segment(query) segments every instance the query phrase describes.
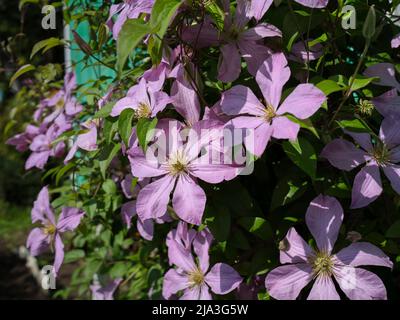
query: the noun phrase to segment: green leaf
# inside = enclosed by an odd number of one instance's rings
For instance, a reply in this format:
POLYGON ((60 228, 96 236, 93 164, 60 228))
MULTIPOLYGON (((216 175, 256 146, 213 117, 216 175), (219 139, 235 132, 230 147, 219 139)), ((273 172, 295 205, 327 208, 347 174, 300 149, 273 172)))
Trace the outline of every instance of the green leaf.
POLYGON ((270 209, 272 211, 279 207, 284 206, 294 201, 299 198, 304 194, 308 187, 308 181, 300 181, 300 179, 292 179, 289 175, 279 181, 275 188, 273 192, 270 209))
POLYGON ((225 13, 224 12, 218 5, 215 0, 211 0, 206 2, 206 10, 210 15, 218 29, 221 31, 223 30, 224 26, 225 13))
POLYGON ((9 84, 9 86, 11 86, 17 78, 24 74, 28 72, 36 69, 35 66, 34 66, 30 64, 27 64, 19 68, 11 78, 9 84))
POLYGON ((95 114, 93 118, 95 119, 100 118, 105 118, 110 115, 111 112, 115 104, 115 102, 110 102, 105 105, 98 111, 95 114))
POLYGON ((127 108, 121 112, 118 122, 118 130, 123 142, 127 147, 129 144, 129 140, 132 133, 132 121, 134 117, 135 114, 133 109, 129 108, 127 108))
POLYGON ((309 119, 303 119, 305 120, 299 119, 289 114, 288 114, 285 116, 295 123, 299 124, 301 128, 303 128, 310 131, 312 133, 319 139, 320 138, 318 133, 311 120, 309 119))
POLYGON ((137 19, 127 19, 122 28, 119 35, 117 42, 117 71, 121 76, 124 65, 129 55, 133 50, 136 47, 146 34, 150 33, 149 26, 143 20, 137 19))
POLYGON ((335 92, 342 91, 346 88, 344 87, 343 87, 336 83, 335 81, 331 80, 327 79, 329 80, 324 80, 316 84, 317 87, 322 91, 323 91, 326 96, 327 96, 335 92))
POLYGON ((398 220, 388 229, 386 233, 386 237, 393 238, 400 238, 400 220, 398 220))
POLYGON ((117 144, 112 144, 108 145, 104 148, 102 150, 99 156, 99 161, 100 171, 102 175, 102 176, 105 180, 106 175, 106 171, 108 167, 113 159, 117 154, 121 148, 121 144, 119 143, 117 144))
POLYGON ((157 123, 157 118, 155 118, 151 120, 147 118, 142 118, 140 119, 139 119, 136 127, 136 131, 139 142, 139 144, 142 148, 145 152, 146 151, 148 142, 152 139, 154 132, 154 128, 156 127, 157 123))
POLYGON ((338 124, 342 129, 347 130, 352 132, 363 133, 368 133, 372 132, 372 131, 365 122, 359 119, 354 119, 352 120, 345 120, 337 121, 338 124))
POLYGON ((85 257, 85 253, 84 250, 78 249, 74 249, 76 250, 73 250, 66 252, 64 259, 64 263, 69 263, 74 262, 85 257))
POLYGON ((117 193, 117 187, 114 181, 110 179, 108 179, 103 183, 102 188, 106 194, 113 195, 117 193))
POLYGON ((285 152, 292 161, 301 169, 315 181, 316 176, 317 164, 317 156, 313 146, 304 138, 300 138, 295 141, 285 141, 283 144, 283 148, 285 152))
POLYGON ((35 44, 32 50, 30 57, 31 60, 35 54, 42 50, 42 53, 44 53, 48 51, 50 49, 56 46, 63 45, 65 45, 65 41, 54 37, 53 37, 41 41, 35 44))
POLYGON ((181 0, 156 0, 152 9, 150 21, 149 22, 153 33, 157 33, 158 37, 162 39, 170 23, 172 18, 183 1, 181 0))
MULTIPOLYGON (((352 85, 351 90, 353 92, 365 87, 378 78, 373 77, 371 78, 369 78, 359 75, 357 75, 352 85)), ((351 82, 352 77, 349 81, 349 85, 351 82)))
POLYGON ((273 234, 272 229, 268 221, 262 218, 258 217, 244 217, 239 219, 238 223, 246 230, 251 233, 256 235, 262 239, 267 240, 271 238, 273 234))
POLYGON ((130 267, 130 264, 126 262, 118 261, 120 262, 115 263, 109 272, 110 273, 110 277, 115 279, 118 278, 124 277, 128 271, 130 267))
POLYGON ((56 185, 58 185, 60 180, 68 171, 74 167, 75 167, 75 163, 73 162, 69 162, 69 163, 61 168, 56 175, 56 185))
POLYGON ((206 215, 205 224, 207 225, 217 241, 220 242, 226 241, 230 233, 231 221, 231 217, 230 213, 228 209, 223 207, 215 208, 207 208, 206 215))

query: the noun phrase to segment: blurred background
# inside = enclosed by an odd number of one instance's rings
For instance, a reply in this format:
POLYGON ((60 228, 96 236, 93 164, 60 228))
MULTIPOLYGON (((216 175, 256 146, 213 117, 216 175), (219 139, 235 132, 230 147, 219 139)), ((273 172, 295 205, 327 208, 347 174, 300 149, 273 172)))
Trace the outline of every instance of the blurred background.
MULTIPOLYGON (((16 152, 14 147, 4 144, 8 138, 24 130, 25 124, 36 106, 39 98, 39 92, 45 89, 46 84, 41 82, 44 73, 50 73, 55 78, 62 78, 62 66, 64 59, 63 47, 59 47, 35 58, 40 60, 42 65, 51 64, 47 67, 39 68, 31 74, 33 79, 17 80, 9 87, 10 78, 21 65, 31 63, 29 59, 30 53, 35 43, 46 38, 62 36, 62 16, 57 19, 57 28, 53 30, 45 30, 40 27, 43 16, 40 8, 48 1, 16 1, 0 0, 0 298, 15 299, 26 299, 47 298, 26 266, 26 260, 21 257, 20 247, 25 244, 27 233, 31 227, 30 210, 33 202, 41 186, 40 172, 33 170, 26 172, 24 166, 27 154, 16 152), (19 5, 24 2, 23 6, 19 5)), ((61 15, 61 10, 57 10, 57 15, 61 15)))

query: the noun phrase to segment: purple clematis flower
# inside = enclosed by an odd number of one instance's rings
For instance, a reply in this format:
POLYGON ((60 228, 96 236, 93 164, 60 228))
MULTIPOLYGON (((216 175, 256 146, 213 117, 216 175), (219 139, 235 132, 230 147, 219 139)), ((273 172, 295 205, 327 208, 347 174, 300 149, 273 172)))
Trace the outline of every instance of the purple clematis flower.
POLYGON ((154 4, 154 0, 124 0, 123 3, 116 4, 111 6, 108 21, 107 19, 107 24, 112 30, 113 36, 116 41, 121 30, 123 25, 127 19, 135 19, 139 17, 143 13, 150 14, 154 4), (113 16, 118 14, 118 18, 116 20, 114 24, 113 20, 113 16))
POLYGON ((63 117, 58 117, 56 121, 48 128, 46 132, 40 134, 35 137, 29 147, 32 152, 28 158, 25 164, 25 169, 28 170, 34 167, 42 170, 50 157, 60 157, 63 155, 65 148, 65 143, 63 142, 53 143, 60 135, 71 127, 71 124, 63 117))
POLYGON ((222 127, 219 122, 207 120, 200 121, 193 125, 189 131, 178 122, 172 120, 164 122, 165 127, 156 134, 168 141, 166 150, 162 150, 165 156, 155 156, 153 145, 149 146, 145 155, 140 147, 128 150, 128 156, 131 166, 133 176, 140 178, 158 178, 141 189, 137 198, 136 208, 139 218, 143 220, 160 218, 165 214, 171 193, 173 192, 172 205, 177 215, 184 221, 197 225, 201 223, 206 201, 205 191, 197 184, 197 178, 213 184, 232 179, 240 172, 237 167, 211 162, 209 152, 199 157, 200 152, 203 148, 207 148, 214 140, 221 138, 222 127), (189 133, 187 143, 182 143, 181 134, 189 133))
POLYGON ((257 73, 256 80, 265 99, 265 103, 260 102, 251 90, 247 87, 238 85, 223 93, 220 104, 223 112, 231 116, 238 116, 228 123, 235 128, 254 129, 254 135, 255 141, 251 141, 245 140, 245 144, 249 151, 258 156, 262 155, 271 137, 278 139, 286 139, 295 140, 300 129, 300 125, 290 120, 285 115, 288 113, 300 119, 306 119, 312 116, 321 106, 326 99, 326 97, 323 92, 311 84, 299 84, 290 95, 280 104, 284 84, 290 79, 290 70, 287 64, 287 60, 283 53, 276 53, 269 57, 264 63, 257 73))
POLYGON ((54 269, 57 275, 64 258, 64 246, 60 235, 65 232, 75 230, 79 224, 85 212, 77 208, 65 207, 63 209, 57 223, 49 201, 49 195, 48 188, 44 187, 40 192, 31 213, 32 219, 32 223, 40 222, 42 227, 33 229, 30 233, 27 240, 27 248, 29 249, 32 256, 40 255, 50 247, 54 250, 55 254, 54 269))
POLYGON ((373 143, 370 135, 366 133, 361 133, 345 132, 351 135, 361 148, 357 148, 354 144, 342 139, 335 139, 323 149, 321 156, 327 159, 335 167, 341 170, 350 171, 363 163, 367 163, 356 176, 354 182, 352 193, 352 202, 351 206, 353 209, 365 207, 377 199, 383 191, 379 169, 380 167, 390 181, 393 188, 400 195, 400 167, 398 164, 400 161, 400 131, 397 118, 387 117, 382 122, 379 135, 379 139, 373 143))
POLYGON ((254 27, 246 29, 246 26, 254 13, 250 2, 246 0, 237 0, 236 14, 232 16, 229 9, 229 1, 225 7, 225 11, 227 15, 224 21, 224 28, 222 34, 212 26, 211 20, 207 20, 201 25, 192 26, 186 29, 183 35, 184 40, 192 43, 195 42, 198 48, 212 46, 221 45, 221 49, 220 63, 218 73, 218 79, 224 82, 231 82, 235 80, 239 77, 241 70, 241 56, 246 60, 250 74, 255 76, 259 67, 272 52, 265 46, 257 42, 267 37, 282 37, 281 31, 273 25, 265 23, 260 23, 254 27))
POLYGON ((127 96, 119 100, 114 106, 111 113, 113 117, 117 116, 124 110, 128 108, 133 109, 135 113, 135 118, 146 118, 155 117, 157 113, 162 111, 170 101, 169 96, 164 92, 160 91, 156 91, 150 86, 148 84, 145 78, 142 78, 138 84, 130 88, 127 94, 127 96))
POLYGON ((306 214, 306 223, 316 242, 317 250, 312 249, 292 227, 280 245, 280 262, 284 265, 272 270, 266 277, 265 285, 270 295, 276 299, 285 300, 295 300, 303 288, 307 286, 311 281, 316 280, 307 299, 312 300, 340 300, 339 295, 331 278, 334 277, 339 286, 349 299, 358 300, 387 299, 386 289, 379 277, 369 271, 358 267, 364 265, 381 266, 392 268, 393 264, 383 251, 370 243, 362 242, 353 243, 336 254, 332 253, 343 219, 343 211, 339 202, 333 197, 320 195, 311 202, 306 214))
POLYGON ((171 269, 165 274, 163 284, 163 297, 168 299, 182 290, 184 294, 179 298, 182 300, 212 300, 209 289, 216 294, 223 295, 232 291, 238 287, 242 281, 240 275, 230 266, 224 263, 216 263, 210 270, 209 259, 209 250, 212 240, 212 234, 206 229, 197 234, 193 239, 189 249, 186 248, 176 241, 171 240, 168 247, 168 254, 170 263, 178 267, 177 269, 171 269), (198 263, 196 263, 193 257, 191 248, 192 246, 198 258, 198 263))
POLYGON ((69 162, 74 156, 78 149, 82 149, 86 151, 93 151, 97 149, 97 126, 95 122, 91 120, 82 125, 84 128, 88 130, 88 131, 84 133, 79 135, 74 143, 71 148, 64 161, 65 164, 69 162))
POLYGON ((122 281, 122 278, 117 278, 119 279, 112 280, 110 283, 103 287, 98 283, 96 283, 90 286, 90 289, 92 293, 92 299, 95 300, 114 300, 113 296, 116 290, 122 281))
POLYGON ((28 125, 23 133, 18 134, 11 138, 7 140, 7 144, 15 146, 17 151, 22 152, 26 151, 29 149, 29 145, 32 143, 33 139, 43 131, 43 128, 39 128, 33 125, 28 125))

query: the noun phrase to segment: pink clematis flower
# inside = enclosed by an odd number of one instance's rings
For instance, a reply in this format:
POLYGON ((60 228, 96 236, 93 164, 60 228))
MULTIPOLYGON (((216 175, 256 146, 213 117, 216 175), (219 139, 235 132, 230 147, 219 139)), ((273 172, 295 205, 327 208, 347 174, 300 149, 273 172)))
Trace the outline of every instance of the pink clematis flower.
POLYGON ((95 300, 114 300, 113 296, 116 290, 122 281, 122 277, 117 279, 113 280, 105 286, 104 287, 102 286, 98 283, 96 283, 90 286, 90 289, 92 293, 92 299, 95 300))
POLYGON ((89 131, 79 135, 74 143, 71 148, 64 161, 64 164, 68 163, 74 156, 76 152, 80 149, 87 151, 93 151, 97 149, 97 126, 95 122, 91 120, 81 125, 89 131))
POLYGON ((33 138, 32 142, 29 147, 32 152, 28 158, 25 164, 25 169, 28 170, 35 167, 42 170, 50 157, 60 157, 63 155, 65 148, 65 143, 63 142, 53 143, 62 133, 71 128, 71 123, 61 114, 56 120, 47 130, 47 131, 40 134, 33 138))
POLYGON ((54 249, 55 255, 54 266, 55 274, 57 274, 64 259, 64 246, 60 235, 65 232, 72 231, 76 229, 85 213, 81 209, 68 207, 63 208, 57 223, 49 201, 49 195, 48 188, 44 187, 40 192, 31 213, 32 217, 32 223, 40 222, 42 227, 33 229, 30 233, 27 240, 27 248, 29 249, 32 256, 40 255, 50 247, 54 249))
POLYGON ((33 139, 43 131, 43 128, 39 128, 33 125, 28 125, 23 133, 18 134, 11 138, 6 141, 7 144, 15 146, 17 151, 22 152, 26 151, 29 149, 29 145, 32 143, 33 139))
POLYGON ((111 116, 115 117, 119 115, 122 111, 129 108, 134 110, 136 118, 146 118, 155 117, 157 113, 162 111, 170 101, 169 96, 164 92, 160 91, 156 91, 150 86, 148 84, 145 78, 142 78, 138 84, 130 88, 127 94, 127 96, 119 100, 114 106, 111 112, 111 116))
POLYGON ((285 115, 288 113, 300 119, 306 119, 312 116, 321 106, 326 99, 326 97, 323 92, 311 84, 299 84, 290 95, 280 104, 284 84, 290 79, 290 70, 287 65, 287 61, 283 53, 276 53, 269 57, 264 63, 257 73, 256 80, 265 99, 265 103, 261 102, 248 87, 238 85, 223 93, 220 104, 223 112, 229 116, 238 116, 229 122, 235 128, 254 129, 254 135, 255 141, 251 141, 245 140, 245 144, 250 152, 258 156, 262 155, 271 137, 278 139, 286 139, 295 140, 300 129, 300 125, 288 119, 285 115))
POLYGON ((283 300, 295 300, 306 285, 315 280, 308 298, 310 300, 339 300, 340 297, 331 278, 334 277, 339 286, 348 298, 352 300, 358 300, 387 299, 386 289, 379 277, 369 271, 358 267, 364 265, 382 266, 392 268, 393 264, 387 256, 377 247, 367 242, 356 242, 343 249, 336 254, 332 253, 343 219, 343 211, 339 202, 333 197, 320 195, 311 202, 306 214, 306 223, 316 242, 317 250, 312 249, 293 228, 289 229, 285 239, 281 242, 280 261, 284 265, 272 270, 266 277, 265 285, 269 293, 273 298, 283 300))
POLYGON ((150 14, 154 4, 154 0, 124 0, 124 2, 117 4, 111 5, 109 16, 107 21, 107 25, 112 29, 113 36, 116 41, 120 32, 122 27, 127 19, 135 19, 139 17, 143 13, 150 14), (119 15, 114 24, 113 17, 113 16, 117 14, 119 15))
POLYGON ((177 215, 184 221, 197 225, 201 223, 206 201, 205 191, 196 183, 198 179, 214 184, 233 179, 239 172, 238 168, 227 164, 211 162, 209 152, 199 157, 200 152, 203 148, 207 148, 214 140, 220 139, 222 127, 219 122, 204 120, 197 122, 189 130, 176 121, 164 121, 165 127, 156 134, 168 141, 166 150, 162 150, 165 156, 159 157, 155 156, 155 151, 150 145, 145 156, 141 148, 133 148, 128 151, 128 156, 131 166, 133 176, 140 178, 158 178, 141 189, 137 198, 136 208, 139 218, 143 220, 160 218, 165 214, 171 193, 173 193, 172 205, 177 215), (187 143, 183 143, 181 134, 189 133, 187 143))
POLYGON ((397 118, 387 117, 382 122, 379 135, 379 141, 373 143, 370 135, 366 133, 358 133, 346 132, 359 144, 361 148, 357 148, 354 144, 342 139, 335 139, 323 149, 321 156, 327 159, 335 167, 341 170, 350 171, 363 163, 367 163, 356 176, 354 182, 352 193, 352 202, 351 206, 353 209, 365 207, 377 199, 383 191, 379 169, 380 167, 390 181, 393 188, 400 195, 400 167, 398 164, 400 161, 400 132, 397 118))
POLYGON ((163 297, 169 299, 178 292, 183 291, 183 295, 179 298, 182 300, 212 300, 210 290, 216 294, 223 295, 232 291, 238 287, 242 281, 240 275, 230 266, 224 263, 216 263, 210 270, 209 259, 209 250, 212 240, 212 234, 206 229, 197 234, 192 241, 189 249, 184 247, 179 242, 171 240, 168 247, 168 254, 170 263, 178 267, 177 269, 171 269, 165 274, 163 284, 163 297), (198 263, 195 262, 192 253, 192 247, 198 258, 198 263))
POLYGON ((226 17, 223 32, 221 33, 213 27, 210 20, 206 20, 203 24, 189 27, 183 35, 184 40, 191 43, 195 43, 198 48, 210 46, 221 45, 221 49, 220 63, 218 73, 218 79, 224 82, 231 82, 235 80, 239 77, 241 70, 241 56, 246 60, 250 74, 255 76, 259 67, 272 52, 265 46, 257 42, 267 37, 282 37, 281 31, 274 26, 266 23, 258 23, 255 27, 246 29, 246 26, 254 12, 250 2, 246 0, 239 0, 237 3, 236 14, 232 16, 229 9, 229 2, 225 5, 226 17))

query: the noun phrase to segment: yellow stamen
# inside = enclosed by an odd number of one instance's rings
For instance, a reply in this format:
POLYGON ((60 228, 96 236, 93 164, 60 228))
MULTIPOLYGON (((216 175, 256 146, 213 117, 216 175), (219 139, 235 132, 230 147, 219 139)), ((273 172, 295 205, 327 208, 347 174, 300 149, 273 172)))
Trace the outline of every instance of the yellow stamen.
POLYGON ((204 276, 202 272, 199 268, 196 268, 196 269, 189 273, 189 286, 192 287, 197 286, 201 286, 204 282, 204 276))
POLYGON ((333 272, 334 263, 331 256, 328 254, 324 252, 318 252, 315 257, 310 258, 310 262, 312 266, 314 273, 315 276, 331 276, 333 272))
POLYGON ((135 117, 138 118, 149 118, 151 115, 151 109, 149 105, 145 103, 141 102, 140 104, 139 102, 138 108, 139 109, 135 110, 135 117))

